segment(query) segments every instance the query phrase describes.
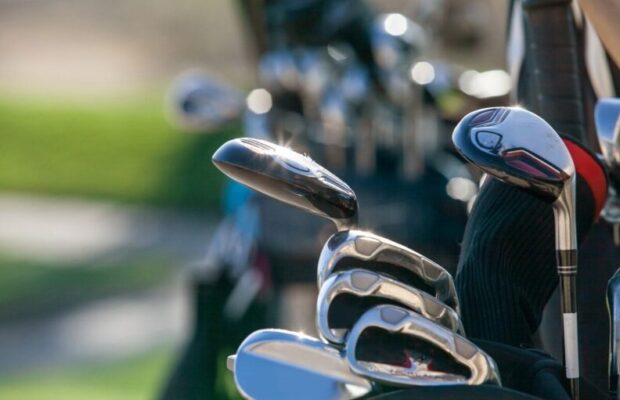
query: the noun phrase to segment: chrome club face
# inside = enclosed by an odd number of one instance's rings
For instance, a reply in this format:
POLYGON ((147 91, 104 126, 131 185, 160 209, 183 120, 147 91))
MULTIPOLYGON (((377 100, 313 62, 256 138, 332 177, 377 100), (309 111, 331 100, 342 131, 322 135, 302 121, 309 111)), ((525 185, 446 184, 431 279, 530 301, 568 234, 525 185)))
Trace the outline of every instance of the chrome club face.
POLYGON ((605 219, 614 225, 614 240, 618 246, 620 243, 620 229, 618 224, 620 224, 620 114, 620 99, 616 98, 605 98, 599 100, 596 105, 595 112, 595 120, 598 138, 602 154, 609 171, 610 178, 609 195, 602 214, 605 219))
POLYGON ((618 386, 620 378, 619 372, 620 370, 618 353, 620 350, 620 270, 618 270, 608 282, 607 291, 607 303, 609 318, 610 330, 609 351, 610 349, 609 364, 609 390, 612 398, 617 398, 618 386))
POLYGON ((324 399, 328 400, 353 399, 369 393, 373 387, 368 380, 352 373, 339 350, 316 339, 302 334, 276 329, 258 330, 248 336, 239 347, 235 356, 230 356, 228 360, 228 368, 234 372, 236 387, 246 399, 271 399, 276 400, 303 399, 324 399))
POLYGON ((346 229, 356 224, 358 205, 355 193, 339 178, 307 157, 295 152, 291 149, 258 139, 242 138, 231 140, 222 145, 213 156, 213 163, 227 176, 257 191, 296 207, 332 220, 339 229, 346 229))
POLYGON ((595 121, 599 142, 603 156, 607 165, 610 169, 613 175, 617 175, 620 171, 620 98, 605 98, 599 100, 596 105, 595 112, 595 121))
POLYGON ((418 288, 430 294, 459 313, 459 302, 451 275, 443 268, 431 260, 408 248, 390 240, 368 232, 356 230, 338 232, 330 237, 322 249, 318 264, 317 278, 320 289, 329 276, 336 272, 349 269, 353 266, 380 273, 399 281, 409 286, 418 288))
POLYGON ((498 107, 478 110, 466 115, 459 123, 454 130, 452 138, 457 149, 464 157, 490 175, 528 191, 553 205, 555 221, 555 237, 564 327, 565 364, 567 377, 571 382, 573 393, 577 395, 579 373, 576 295, 577 251, 575 200, 575 169, 570 153, 559 136, 550 125, 541 118, 530 112, 519 108, 498 107))
POLYGON ((322 285, 317 302, 317 329, 322 338, 336 344, 343 344, 347 332, 364 312, 376 305, 383 304, 396 304, 416 312, 424 317, 453 331, 463 333, 463 329, 458 314, 453 310, 433 297, 421 291, 380 274, 360 269, 354 269, 333 275, 322 285))
POLYGON ((499 107, 479 110, 473 112, 464 117, 454 130, 453 142, 462 155, 485 172, 499 179, 518 186, 531 192, 551 203, 557 200, 574 175, 574 166, 570 155, 562 140, 549 124, 531 112, 518 108, 499 107))
POLYGON ((365 313, 354 326, 347 338, 346 345, 346 358, 352 370, 357 374, 387 385, 405 386, 422 385, 427 386, 460 385, 501 384, 497 367, 493 359, 475 345, 463 337, 432 322, 414 312, 392 305, 382 305, 373 308, 365 313))

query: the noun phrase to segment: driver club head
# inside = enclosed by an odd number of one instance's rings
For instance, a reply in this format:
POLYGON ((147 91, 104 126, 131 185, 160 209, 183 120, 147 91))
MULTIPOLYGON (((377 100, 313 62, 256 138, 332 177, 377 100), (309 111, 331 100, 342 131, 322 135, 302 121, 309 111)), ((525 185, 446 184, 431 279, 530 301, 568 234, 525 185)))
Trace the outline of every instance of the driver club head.
POLYGON ((469 340, 409 310, 393 305, 380 305, 369 310, 359 319, 347 337, 346 346, 346 358, 351 369, 357 374, 386 385, 399 386, 427 386, 501 384, 498 368, 493 359, 469 340))
POLYGON ((422 290, 430 294, 449 307, 459 313, 459 302, 452 277, 446 270, 436 263, 413 250, 388 239, 367 231, 355 230, 336 232, 331 236, 323 247, 318 263, 317 274, 318 285, 320 289, 329 276, 336 272, 358 267, 385 275, 408 285, 422 290))
POLYGON ((609 343, 609 389, 611 397, 615 399, 617 394, 620 368, 618 354, 620 347, 620 268, 612 277, 609 281, 607 287, 607 305, 609 317, 610 330, 609 343))
POLYGON ((540 117, 529 111, 514 107, 497 107, 473 111, 464 117, 455 128, 452 138, 457 150, 468 160, 488 174, 506 182, 522 188, 550 203, 556 202, 575 173, 573 162, 569 152, 562 140, 552 127, 540 117))
POLYGON ((395 304, 416 312, 426 318, 454 332, 463 333, 463 328, 458 315, 455 311, 424 292, 380 274, 361 269, 354 269, 337 273, 329 277, 321 288, 318 296, 316 317, 317 329, 322 338, 334 344, 343 344, 347 333, 363 313, 374 306, 381 304, 395 304))
POLYGON ((358 204, 356 195, 349 186, 333 174, 309 158, 290 149, 264 140, 249 138, 238 138, 224 143, 215 153, 212 159, 217 168, 229 177, 261 193, 309 212, 332 220, 340 230, 349 228, 357 223, 358 204))
POLYGON ((266 399, 275 400, 306 399, 310 400, 321 399, 329 400, 352 399, 365 395, 371 391, 373 387, 369 381, 351 372, 341 351, 314 338, 298 333, 275 329, 267 329, 257 331, 249 335, 238 348, 236 355, 228 357, 227 367, 233 371, 236 385, 242 396, 247 399, 266 399))

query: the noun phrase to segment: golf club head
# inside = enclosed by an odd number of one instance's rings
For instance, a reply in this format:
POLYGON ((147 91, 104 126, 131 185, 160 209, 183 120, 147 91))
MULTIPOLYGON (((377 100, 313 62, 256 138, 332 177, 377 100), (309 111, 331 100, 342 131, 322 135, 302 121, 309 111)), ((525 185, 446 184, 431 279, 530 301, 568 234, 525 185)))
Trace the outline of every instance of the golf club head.
POLYGON ((608 309, 610 330, 609 347, 609 390, 614 399, 617 393, 620 367, 619 364, 618 352, 620 349, 620 268, 612 277, 609 281, 607 287, 607 305, 608 309))
POLYGON ((353 269, 337 273, 329 277, 322 286, 318 296, 316 320, 318 332, 323 339, 335 344, 343 344, 347 333, 363 313, 374 306, 382 304, 391 304, 398 305, 413 311, 434 322, 441 325, 454 332, 464 333, 458 314, 452 309, 424 292, 377 273, 361 269, 353 269))
POLYGON ((467 339, 411 311, 392 305, 379 305, 366 312, 355 325, 347 337, 346 344, 346 358, 352 371, 367 378, 387 385, 400 386, 425 386, 501 384, 498 369, 493 359, 467 339))
POLYGON ((459 313, 459 302, 452 277, 444 268, 422 255, 406 247, 388 239, 369 232, 359 230, 340 231, 331 236, 323 247, 318 263, 317 274, 318 285, 320 289, 329 276, 336 272, 358 267, 383 274, 407 285, 427 292, 452 309, 459 313))
POLYGON ((168 112, 173 124, 183 130, 192 132, 196 131, 207 132, 215 130, 239 118, 245 106, 243 95, 236 89, 205 72, 192 70, 182 74, 174 80, 168 96, 168 112))
POLYGON ((597 134, 603 157, 612 174, 618 175, 620 167, 620 98, 604 98, 598 100, 595 109, 595 121, 597 134))
POLYGON ((606 221, 615 224, 620 223, 620 200, 619 196, 620 192, 620 98, 604 98, 598 100, 595 110, 595 122, 599 142, 604 161, 608 168, 610 178, 609 195, 602 214, 606 221))
POLYGON ((346 229, 357 224, 358 201, 355 194, 346 183, 308 157, 300 154, 288 148, 258 139, 241 138, 228 141, 219 148, 213 156, 213 161, 217 168, 231 178, 257 191, 276 199, 304 210, 332 220, 339 229, 346 229))
POLYGON ((464 117, 454 129, 452 139, 458 151, 468 160, 490 175, 531 192, 549 203, 555 202, 574 177, 575 171, 571 155, 560 137, 548 123, 530 111, 514 107, 497 107, 473 111, 464 117))
POLYGON ((314 338, 298 333, 283 330, 267 329, 257 331, 248 336, 238 348, 236 355, 228 358, 227 365, 234 373, 235 383, 242 396, 247 399, 261 399, 278 400, 303 399, 313 400, 320 399, 330 400, 353 399, 371 392, 372 386, 369 381, 351 372, 341 352, 337 349, 314 338))

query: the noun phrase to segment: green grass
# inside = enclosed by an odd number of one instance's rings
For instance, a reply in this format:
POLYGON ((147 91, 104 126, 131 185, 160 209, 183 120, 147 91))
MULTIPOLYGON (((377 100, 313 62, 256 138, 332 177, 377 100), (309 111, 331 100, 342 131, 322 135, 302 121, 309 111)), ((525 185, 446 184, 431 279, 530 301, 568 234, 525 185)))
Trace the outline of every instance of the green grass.
POLYGON ((108 265, 78 265, 67 267, 0 257, 0 321, 47 314, 87 301, 122 293, 127 293, 158 286, 163 282, 169 281, 174 271, 169 267, 148 259, 108 265))
POLYGON ((210 159, 216 148, 227 139, 240 133, 238 126, 210 135, 187 134, 174 130, 166 121, 163 110, 163 94, 138 96, 116 101, 105 100, 80 103, 76 101, 42 99, 14 96, 0 98, 0 190, 10 190, 57 195, 70 195, 174 207, 181 207, 215 212, 218 207, 220 188, 224 178, 212 165, 210 159))
POLYGON ((161 388, 164 378, 168 372, 172 358, 172 349, 158 349, 136 357, 120 361, 81 365, 15 376, 0 377, 0 399, 39 400, 147 400, 154 399, 161 388))

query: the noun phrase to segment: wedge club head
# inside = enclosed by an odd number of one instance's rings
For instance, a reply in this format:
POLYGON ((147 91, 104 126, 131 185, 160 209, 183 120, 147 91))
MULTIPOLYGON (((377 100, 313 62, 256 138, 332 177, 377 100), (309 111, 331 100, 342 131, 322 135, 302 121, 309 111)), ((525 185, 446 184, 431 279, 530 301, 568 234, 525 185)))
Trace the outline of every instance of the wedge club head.
POLYGON ((332 343, 342 345, 345 341, 345 336, 362 314, 369 309, 379 304, 395 304, 416 312, 426 318, 455 332, 463 333, 463 328, 458 315, 455 311, 424 292, 380 274, 361 269, 355 269, 333 274, 322 286, 318 296, 316 317, 317 329, 322 338, 332 343))
POLYGON ((609 341, 609 391, 612 399, 616 399, 618 395, 618 383, 620 379, 619 373, 620 369, 618 354, 620 347, 620 268, 608 282, 607 289, 607 305, 609 317, 610 334, 609 341))
POLYGON ((228 141, 219 148, 213 156, 213 163, 227 176, 255 190, 271 197, 309 212, 332 220, 339 229, 347 229, 357 223, 358 202, 355 194, 346 183, 308 157, 300 154, 290 149, 264 140, 249 138, 241 138, 228 141))
POLYGON ((575 197, 575 169, 570 153, 560 137, 546 121, 529 111, 519 108, 498 107, 478 110, 466 115, 454 129, 452 139, 458 151, 468 160, 488 174, 525 190, 553 205, 555 221, 555 240, 564 328, 564 342, 566 374, 571 383, 574 398, 578 398, 578 385, 579 369, 576 294, 577 252, 575 197))
POLYGON ((380 305, 369 310, 360 318, 347 337, 346 346, 346 357, 350 367, 357 374, 386 385, 399 386, 427 386, 501 384, 498 368, 493 359, 467 339, 409 310, 393 305, 380 305))
POLYGON ((299 333, 274 329, 264 329, 250 334, 239 347, 236 354, 228 358, 227 365, 234 373, 235 383, 243 398, 260 400, 264 399, 275 400, 305 399, 312 400, 321 399, 330 400, 353 399, 368 394, 373 388, 369 381, 351 372, 341 351, 314 338, 299 333))
POLYGON ((327 278, 335 272, 357 267, 380 273, 408 285, 422 290, 430 294, 459 313, 459 303, 452 277, 444 268, 415 251, 388 239, 366 231, 356 230, 338 232, 331 236, 323 247, 319 259, 317 272, 318 288, 322 287, 327 278))

